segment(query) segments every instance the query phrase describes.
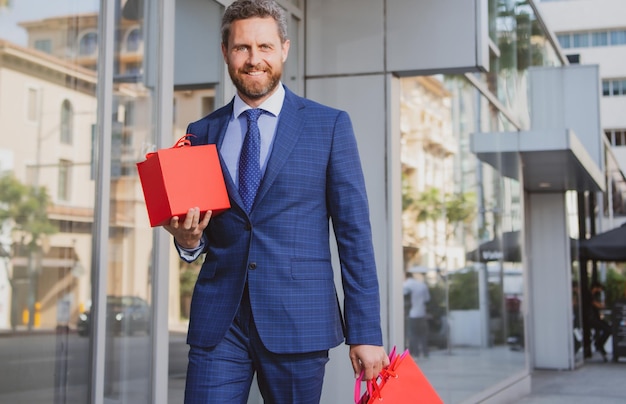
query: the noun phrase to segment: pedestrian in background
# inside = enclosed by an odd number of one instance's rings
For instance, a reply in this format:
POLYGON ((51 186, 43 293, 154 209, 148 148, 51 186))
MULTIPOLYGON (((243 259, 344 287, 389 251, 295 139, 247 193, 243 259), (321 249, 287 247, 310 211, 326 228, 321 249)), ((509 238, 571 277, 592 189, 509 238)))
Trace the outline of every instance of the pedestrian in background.
POLYGON ((403 287, 403 293, 410 302, 410 309, 408 315, 408 323, 409 351, 413 357, 418 357, 422 354, 426 359, 429 355, 429 328, 426 308, 426 304, 430 299, 430 294, 428 288, 419 275, 420 279, 418 279, 411 273, 407 271, 403 287))
POLYGON ((587 319, 589 323, 590 328, 594 330, 594 344, 596 351, 600 353, 604 361, 607 362, 607 354, 604 348, 605 343, 611 335, 612 331, 611 326, 603 319, 603 310, 605 309, 604 298, 604 286, 599 282, 594 281, 591 285, 590 289, 591 301, 591 306, 588 311, 587 319))

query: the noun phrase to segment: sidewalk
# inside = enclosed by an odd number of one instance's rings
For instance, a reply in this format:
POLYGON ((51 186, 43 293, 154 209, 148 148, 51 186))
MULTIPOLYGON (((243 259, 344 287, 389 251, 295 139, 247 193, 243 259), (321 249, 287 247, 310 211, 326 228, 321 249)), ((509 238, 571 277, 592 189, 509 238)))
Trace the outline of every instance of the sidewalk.
POLYGON ((521 404, 586 404, 590 403, 613 404, 626 404, 626 361, 622 357, 618 363, 610 361, 605 363, 598 357, 586 360, 584 365, 573 371, 561 371, 539 370, 534 371, 531 376, 532 384, 532 394, 517 402, 521 404))
MULTIPOLYGON (((75 333, 76 331, 75 327, 60 326, 56 328, 50 327, 35 327, 29 330, 27 326, 19 325, 14 329, 9 328, 5 329, 0 329, 0 337, 14 337, 19 336, 55 334, 58 332, 64 332, 75 333)), ((169 333, 187 333, 188 327, 188 320, 177 322, 172 322, 168 324, 169 333)))
MULTIPOLYGON (((45 327, 46 328, 36 327, 29 330, 27 326, 20 325, 13 329, 10 328, 6 329, 0 329, 0 337, 14 337, 34 335, 49 335, 57 333, 57 328, 45 327)), ((74 331, 70 330, 70 332, 76 332, 74 331)))

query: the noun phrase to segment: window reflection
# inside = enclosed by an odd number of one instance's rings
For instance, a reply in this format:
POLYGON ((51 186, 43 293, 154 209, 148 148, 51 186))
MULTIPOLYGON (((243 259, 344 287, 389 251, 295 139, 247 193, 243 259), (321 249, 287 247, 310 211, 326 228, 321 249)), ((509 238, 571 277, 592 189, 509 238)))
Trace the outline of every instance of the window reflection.
POLYGON ((66 99, 63 102, 61 108, 61 116, 60 139, 61 143, 68 144, 72 144, 73 140, 73 134, 74 114, 73 107, 70 101, 66 99))
POLYGON ((39 115, 39 91, 34 88, 30 87, 25 91, 27 91, 26 100, 26 119, 30 122, 37 122, 39 115))
MULTIPOLYGON (((112 205, 110 234, 111 256, 107 268, 92 268, 92 235, 94 231, 94 210, 98 196, 94 192, 98 138, 94 138, 96 122, 96 96, 98 56, 98 1, 72 1, 56 4, 48 11, 31 8, 22 13, 25 2, 11 2, 8 7, 20 12, 3 14, 3 25, 7 20, 26 36, 4 37, 1 52, 13 54, 11 61, 0 66, 4 78, 9 73, 11 102, 3 102, 3 116, 7 116, 13 136, 0 137, 0 196, 2 200, 0 242, 0 329, 13 337, 3 339, 2 350, 4 371, 0 386, 0 402, 89 402, 91 384, 90 339, 94 335, 88 321, 91 309, 91 274, 96 271, 105 272, 112 299, 108 307, 112 320, 106 337, 105 392, 108 398, 121 402, 148 402, 150 367, 150 258, 151 229, 140 224, 141 216, 136 214, 136 180, 133 166, 150 134, 149 92, 139 83, 121 83, 115 87, 114 145, 116 161, 112 163, 112 205), (10 222, 5 215, 7 203, 11 205, 10 222), (5 199, 9 195, 20 195, 12 200, 5 199)), ((136 74, 138 59, 126 59, 122 50, 115 60, 136 74)), ((141 39, 133 22, 136 32, 128 35, 130 46, 138 51, 141 39)), ((131 29, 127 21, 122 26, 131 29)))
POLYGON ((542 29, 542 25, 534 13, 533 9, 527 1, 503 1, 489 0, 490 6, 489 18, 490 36, 497 48, 497 52, 491 52, 490 71, 484 74, 483 80, 491 91, 517 121, 513 123, 521 128, 529 128, 530 122, 528 104, 519 100, 526 100, 527 69, 531 66, 558 66, 562 64, 549 37, 542 29))
POLYGON ((51 40, 47 39, 43 39, 45 40, 36 40, 34 46, 37 50, 50 54, 52 53, 52 44, 51 40))
POLYGON ((141 31, 137 28, 138 29, 133 29, 128 35, 126 43, 126 50, 129 52, 135 52, 139 50, 142 42, 141 31))
MULTIPOLYGON (((57 14, 63 7, 56 3, 45 16, 26 2, 11 2, 1 24, 5 27, 11 25, 12 30, 3 30, 2 62, 3 90, 3 131, 10 135, 0 137, 0 275, 0 332, 7 333, 0 348, 3 359, 3 376, 0 382, 0 402, 88 402, 89 378, 89 341, 79 339, 74 327, 91 294, 90 266, 92 243, 94 195, 91 175, 90 133, 96 119, 95 74, 75 65, 82 19, 67 13, 60 18, 57 14), (24 36, 11 34, 21 32, 24 36)), ((93 53, 96 45, 94 37, 83 40, 84 50, 93 53)), ((76 9, 88 7, 92 12, 97 9, 96 4, 83 1, 76 9)))
POLYGON ((467 372, 474 394, 525 369, 524 327, 521 306, 524 299, 520 229, 522 225, 520 183, 502 176, 494 169, 479 162, 469 149, 469 135, 474 132, 503 130, 505 123, 483 97, 477 102, 476 91, 462 75, 401 78, 401 121, 403 204, 403 243, 405 271, 420 274, 429 288, 430 300, 427 306, 430 352, 428 361, 418 360, 422 369, 446 402, 455 402, 452 397, 467 397, 466 382, 460 387, 440 369, 449 368, 467 372), (482 377, 471 378, 473 373, 480 373, 482 377), (476 122, 476 115, 486 118, 476 122))
MULTIPOLYGON (((115 68, 112 103, 111 133, 104 135, 111 147, 111 177, 108 240, 100 240, 109 250, 106 268, 90 268, 95 204, 100 196, 94 194, 99 142, 96 129, 96 68, 98 64, 97 12, 55 15, 26 23, 27 43, 36 36, 38 46, 50 40, 52 56, 60 69, 71 62, 75 75, 65 80, 66 89, 59 89, 53 68, 38 82, 39 73, 34 65, 22 94, 19 113, 13 114, 23 126, 22 132, 33 135, 9 144, 0 143, 0 153, 6 149, 10 158, 2 158, 2 168, 24 173, 19 180, 27 187, 43 186, 42 204, 49 208, 37 208, 51 224, 49 235, 39 238, 31 252, 28 237, 5 244, 17 285, 11 294, 11 324, 16 330, 28 332, 46 330, 48 337, 43 344, 39 339, 31 341, 47 351, 41 357, 52 358, 59 364, 55 372, 49 372, 37 362, 15 360, 16 374, 29 372, 39 377, 38 369, 42 370, 39 386, 47 390, 46 402, 88 402, 90 391, 90 339, 97 334, 90 319, 96 308, 91 299, 91 271, 99 271, 107 281, 107 305, 102 311, 106 316, 104 383, 105 401, 150 403, 152 302, 152 230, 148 224, 135 165, 155 144, 152 92, 143 82, 143 21, 139 12, 132 19, 120 17, 116 23, 113 61, 115 68), (26 166, 4 166, 7 161, 26 161, 26 166), (22 146, 20 141, 33 142, 22 146)), ((188 305, 190 283, 199 268, 183 269, 177 261, 172 279, 180 274, 181 287, 175 284, 171 286, 173 312, 178 312, 172 318, 172 351, 175 355, 170 361, 171 373, 183 376, 186 368, 185 319, 188 305)), ((177 123, 171 141, 183 135, 188 123, 205 115, 215 109, 215 85, 204 84, 175 91, 176 103, 181 106, 174 118, 177 123)), ((0 401, 4 401, 3 393, 12 391, 11 398, 31 402, 32 384, 8 379, 13 389, 0 389, 0 401)))
POLYGON ((85 33, 80 40, 79 51, 79 55, 84 56, 93 56, 97 49, 97 33, 93 32, 85 33))

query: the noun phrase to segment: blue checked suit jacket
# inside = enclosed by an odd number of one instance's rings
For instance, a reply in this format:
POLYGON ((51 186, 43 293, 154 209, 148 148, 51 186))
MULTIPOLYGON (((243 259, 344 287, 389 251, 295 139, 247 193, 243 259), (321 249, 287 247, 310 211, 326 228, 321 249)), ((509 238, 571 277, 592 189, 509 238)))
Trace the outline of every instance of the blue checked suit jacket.
MULTIPOLYGON (((212 218, 205 232, 208 242, 205 249, 206 255, 193 293, 187 343, 210 348, 220 342, 234 319, 247 279, 255 325, 266 348, 275 353, 299 353, 330 349, 344 341, 349 344, 382 345, 379 292, 371 235, 368 206, 362 170, 352 126, 348 114, 297 96, 286 88, 285 100, 278 122, 272 151, 253 207, 249 215, 244 211, 242 201, 223 161, 222 166, 232 208, 212 218), (341 312, 334 284, 328 233, 333 224, 341 263, 341 273, 344 292, 344 308, 341 312)), ((233 108, 233 102, 188 126, 192 144, 216 144, 219 151, 233 108)))

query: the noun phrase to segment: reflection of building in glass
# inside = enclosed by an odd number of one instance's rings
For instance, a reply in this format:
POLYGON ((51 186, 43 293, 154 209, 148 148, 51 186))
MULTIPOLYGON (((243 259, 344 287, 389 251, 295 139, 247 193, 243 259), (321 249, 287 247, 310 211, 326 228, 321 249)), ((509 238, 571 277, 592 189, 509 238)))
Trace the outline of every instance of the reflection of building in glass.
POLYGON ((453 156, 458 148, 451 127, 451 116, 450 95, 439 78, 427 76, 402 79, 401 112, 401 131, 403 174, 404 210, 403 214, 405 261, 405 266, 421 265, 431 268, 447 268, 450 264, 453 268, 461 263, 457 256, 453 253, 454 241, 451 237, 454 224, 449 222, 446 217, 445 205, 454 195, 453 156))
POLYGON ((11 269, 12 288, 11 295, 11 321, 14 326, 23 324, 23 317, 27 315, 32 326, 34 305, 38 303, 38 325, 44 327, 56 326, 57 302, 70 300, 73 304, 75 320, 80 305, 88 302, 90 294, 89 270, 74 271, 76 267, 88 268, 91 255, 91 236, 94 198, 91 174, 91 131, 96 119, 95 78, 94 72, 37 51, 2 41, 0 45, 0 74, 3 90, 0 96, 4 119, 0 120, 0 128, 5 135, 0 138, 0 148, 7 151, 14 163, 10 170, 21 183, 30 186, 44 186, 53 202, 48 211, 48 217, 58 230, 36 256, 29 257, 19 235, 13 234, 11 269), (71 89, 66 87, 67 82, 75 83, 71 89), (36 281, 36 288, 31 289, 31 284, 36 281))
MULTIPOLYGON (((97 30, 98 16, 97 12, 79 15, 70 15, 46 18, 39 20, 25 21, 18 24, 28 32, 28 46, 64 60, 70 60, 75 64, 95 70, 98 58, 98 34, 97 30), (58 35, 62 31, 66 35, 58 35)), ((122 18, 118 20, 117 26, 118 32, 116 40, 116 47, 119 51, 114 64, 116 76, 120 77, 129 76, 139 63, 140 66, 143 56, 143 40, 138 22, 122 18)))
POLYGON ((486 122, 497 122, 493 119, 494 110, 475 103, 475 92, 462 77, 455 76, 442 76, 443 82, 434 77, 403 78, 401 112, 403 177, 403 230, 405 267, 412 271, 421 268, 427 274, 434 298, 430 305, 431 315, 447 319, 450 347, 463 346, 487 347, 501 345, 514 333, 518 339, 524 333, 519 320, 512 324, 505 307, 507 299, 523 299, 522 289, 512 292, 506 283, 511 269, 521 274, 521 252, 520 231, 522 218, 520 200, 521 187, 518 182, 505 177, 488 165, 479 164, 469 147, 469 136, 474 130, 477 110, 486 122), (447 291, 449 300, 442 300, 441 291, 447 291))
MULTIPOLYGON (((28 184, 46 186, 53 199, 48 216, 60 230, 51 239, 52 246, 41 262, 42 269, 36 272, 38 279, 34 301, 41 304, 39 327, 56 326, 56 300, 72 300, 71 323, 75 323, 78 314, 91 305, 90 264, 94 198, 94 159, 97 153, 94 132, 96 117, 96 67, 98 62, 97 13, 47 18, 19 23, 28 33, 28 49, 2 41, 2 52, 11 63, 5 63, 0 67, 13 86, 25 85, 28 89, 12 93, 10 86, 3 83, 3 96, 24 93, 26 109, 26 127, 7 127, 6 132, 21 133, 36 132, 36 143, 17 136, 0 140, 0 147, 6 148, 14 160, 27 163, 14 168, 17 177, 28 184), (84 268, 81 279, 71 278, 72 269, 77 261, 84 268)), ((137 21, 120 19, 119 24, 114 83, 114 112, 112 125, 111 198, 111 228, 110 237, 109 288, 116 293, 140 296, 149 300, 149 278, 151 237, 139 236, 145 231, 149 231, 135 164, 154 148, 154 135, 151 131, 149 94, 142 82, 143 40, 137 21), (136 268, 129 272, 123 268, 136 268)), ((176 127, 171 141, 183 135, 187 124, 214 109, 214 88, 192 88, 176 91, 174 100, 176 127)), ((18 280, 15 288, 13 324, 22 324, 22 311, 34 311, 28 276, 22 281, 18 280)), ((27 257, 20 253, 12 261, 14 274, 27 273, 27 257)), ((177 287, 172 287, 172 306, 178 307, 177 287)), ((177 309, 173 309, 174 321, 178 321, 177 309)))

